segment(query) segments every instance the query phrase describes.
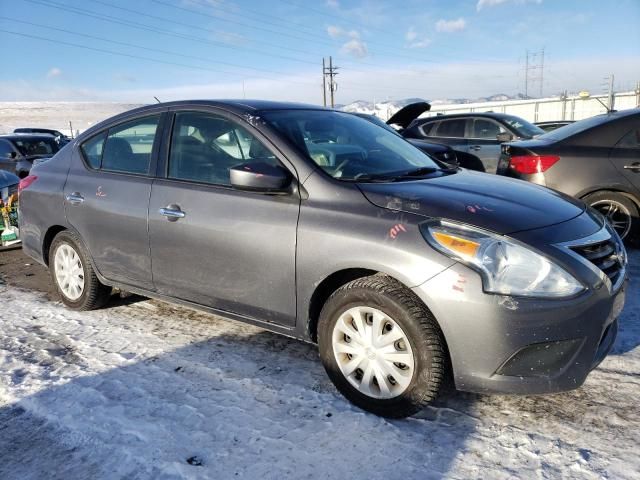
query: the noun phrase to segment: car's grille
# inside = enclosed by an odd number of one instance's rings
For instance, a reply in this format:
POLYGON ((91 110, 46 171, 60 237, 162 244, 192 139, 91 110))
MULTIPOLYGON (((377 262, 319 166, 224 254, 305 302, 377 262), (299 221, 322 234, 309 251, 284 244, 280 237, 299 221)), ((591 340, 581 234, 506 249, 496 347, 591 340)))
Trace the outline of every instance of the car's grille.
POLYGON ((623 255, 619 250, 615 237, 600 242, 587 245, 569 247, 574 251, 592 263, 603 272, 611 281, 611 285, 616 285, 624 273, 624 260, 623 255))

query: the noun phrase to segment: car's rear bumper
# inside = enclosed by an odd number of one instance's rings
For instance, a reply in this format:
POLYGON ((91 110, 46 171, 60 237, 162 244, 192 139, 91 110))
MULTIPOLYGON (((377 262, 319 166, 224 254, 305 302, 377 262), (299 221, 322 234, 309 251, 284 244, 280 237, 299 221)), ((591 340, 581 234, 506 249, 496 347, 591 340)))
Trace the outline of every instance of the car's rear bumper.
POLYGON ((573 389, 582 385, 590 371, 600 363, 612 348, 617 331, 616 319, 624 304, 624 284, 613 295, 605 288, 593 288, 576 298, 567 300, 547 300, 518 298, 483 293, 480 275, 463 265, 457 264, 414 290, 431 310, 442 328, 450 354, 456 388, 466 391, 527 394, 550 393, 573 389))

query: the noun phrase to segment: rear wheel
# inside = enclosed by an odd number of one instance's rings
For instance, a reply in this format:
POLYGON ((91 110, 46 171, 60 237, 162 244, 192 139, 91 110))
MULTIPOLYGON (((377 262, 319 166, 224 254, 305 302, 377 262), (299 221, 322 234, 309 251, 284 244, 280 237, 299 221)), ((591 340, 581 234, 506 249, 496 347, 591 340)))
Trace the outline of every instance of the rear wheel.
POLYGON ((638 209, 634 202, 626 196, 617 192, 605 191, 590 194, 584 198, 585 203, 596 209, 606 217, 610 224, 616 231, 622 239, 628 239, 637 238, 640 228, 640 219, 638 209))
POLYGON ((421 410, 438 395, 445 373, 445 347, 442 335, 430 312, 411 291, 390 277, 376 275, 355 280, 345 285, 332 294, 324 306, 320 316, 318 336, 320 355, 328 375, 342 394, 356 405, 373 413, 387 417, 399 418, 409 416, 421 410))
POLYGON ((111 288, 99 282, 89 256, 76 236, 68 231, 63 231, 56 236, 51 244, 49 257, 50 261, 50 274, 63 303, 70 308, 77 310, 90 310, 100 308, 106 304, 111 294, 111 288))

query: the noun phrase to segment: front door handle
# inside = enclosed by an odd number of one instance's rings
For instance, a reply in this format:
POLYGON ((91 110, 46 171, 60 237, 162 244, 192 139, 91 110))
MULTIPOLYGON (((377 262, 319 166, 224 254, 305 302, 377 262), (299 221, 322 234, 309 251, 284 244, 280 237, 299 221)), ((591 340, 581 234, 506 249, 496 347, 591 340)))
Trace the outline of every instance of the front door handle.
POLYGON ((637 162, 630 165, 626 165, 622 168, 636 171, 640 171, 640 162, 637 162))
POLYGON ((67 202, 73 205, 77 205, 82 203, 84 201, 84 197, 78 192, 72 192, 74 193, 67 194, 65 198, 67 202))
POLYGON ((186 216, 185 212, 181 210, 179 206, 172 204, 160 209, 159 213, 167 218, 167 220, 175 222, 179 219, 183 218, 186 216))
POLYGON ((472 150, 477 151, 481 149, 481 146, 479 145, 476 145, 469 147, 471 151, 472 150))

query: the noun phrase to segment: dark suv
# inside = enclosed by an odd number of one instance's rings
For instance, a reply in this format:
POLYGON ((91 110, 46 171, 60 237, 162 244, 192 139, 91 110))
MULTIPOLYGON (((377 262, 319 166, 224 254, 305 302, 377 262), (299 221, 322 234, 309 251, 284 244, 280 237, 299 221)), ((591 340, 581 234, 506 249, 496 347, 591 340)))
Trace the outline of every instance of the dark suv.
POLYGON ((104 306, 113 287, 208 311, 318 344, 324 368, 339 390, 354 403, 377 414, 394 417, 411 415, 436 397, 445 379, 452 378, 459 389, 483 392, 540 393, 577 388, 608 353, 616 337, 618 316, 624 303, 627 258, 623 244, 601 215, 575 200, 531 183, 440 165, 399 136, 355 115, 304 105, 256 101, 188 101, 148 106, 122 114, 89 129, 52 159, 36 165, 20 186, 20 221, 24 251, 50 269, 52 281, 67 307, 83 310, 104 306))
POLYGON ((457 152, 475 156, 480 159, 487 173, 495 173, 500 153, 500 144, 512 140, 529 139, 544 133, 542 129, 516 116, 498 113, 486 112, 488 113, 472 113, 445 115, 415 119, 402 133, 405 138, 423 139, 451 146, 457 152))
POLYGON ((0 135, 0 169, 8 171, 17 175, 21 178, 26 177, 35 161, 51 157, 57 153, 61 148, 55 138, 47 134, 29 134, 13 133, 15 134, 0 135))
POLYGON ((636 108, 592 117, 565 126, 532 140, 504 144, 498 170, 499 174, 525 180, 549 187, 581 199, 604 214, 622 238, 638 239, 640 234, 640 110, 636 108))

